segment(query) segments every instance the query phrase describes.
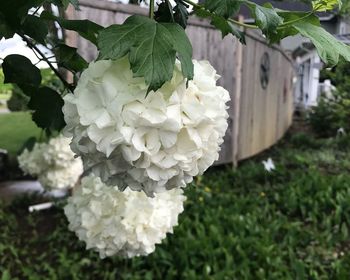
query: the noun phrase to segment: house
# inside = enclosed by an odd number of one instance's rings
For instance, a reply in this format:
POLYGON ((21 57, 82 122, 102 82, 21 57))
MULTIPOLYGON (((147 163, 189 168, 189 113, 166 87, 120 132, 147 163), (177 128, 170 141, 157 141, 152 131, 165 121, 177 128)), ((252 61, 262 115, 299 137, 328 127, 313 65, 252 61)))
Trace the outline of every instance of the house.
MULTIPOLYGON (((294 98, 295 108, 306 109, 317 104, 321 92, 325 92, 329 94, 334 87, 327 80, 323 83, 319 82, 320 71, 324 66, 317 53, 315 47, 311 44, 309 39, 305 38, 300 35, 294 36, 283 39, 280 43, 283 49, 290 53, 290 55, 294 58, 297 77, 295 83, 294 98)), ((323 12, 317 14, 323 27, 330 33, 337 37, 338 40, 348 44, 350 43, 350 22, 349 18, 340 15, 335 12, 323 12)), ((311 9, 310 5, 301 2, 283 1, 269 1, 275 8, 294 11, 308 11, 311 9)), ((251 18, 249 9, 246 7, 242 7, 239 13, 244 17, 245 24, 254 22, 254 18, 251 18)), ((256 3, 262 5, 268 1, 252 0, 256 3)))

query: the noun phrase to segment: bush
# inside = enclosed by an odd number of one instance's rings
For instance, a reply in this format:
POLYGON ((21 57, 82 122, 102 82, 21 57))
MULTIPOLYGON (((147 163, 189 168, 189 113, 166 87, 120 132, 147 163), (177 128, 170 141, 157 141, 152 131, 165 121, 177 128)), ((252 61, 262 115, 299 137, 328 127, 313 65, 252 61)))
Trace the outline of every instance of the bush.
POLYGON ((344 93, 337 91, 333 93, 333 98, 322 97, 319 102, 317 106, 313 108, 309 114, 308 119, 311 126, 314 132, 318 135, 322 137, 327 137, 336 135, 339 128, 343 128, 345 131, 350 132, 350 92, 344 93))
POLYGON ((10 98, 7 102, 7 106, 9 110, 13 112, 20 111, 26 111, 28 110, 28 106, 27 105, 29 101, 29 97, 23 93, 23 91, 16 85, 13 86, 12 94, 10 98))
POLYGON ((315 133, 322 137, 335 136, 338 129, 342 127, 346 131, 350 132, 350 63, 343 60, 334 68, 330 70, 325 68, 321 72, 321 80, 326 79, 330 79, 337 89, 330 98, 325 97, 321 97, 317 106, 313 108, 309 115, 309 121, 315 133))

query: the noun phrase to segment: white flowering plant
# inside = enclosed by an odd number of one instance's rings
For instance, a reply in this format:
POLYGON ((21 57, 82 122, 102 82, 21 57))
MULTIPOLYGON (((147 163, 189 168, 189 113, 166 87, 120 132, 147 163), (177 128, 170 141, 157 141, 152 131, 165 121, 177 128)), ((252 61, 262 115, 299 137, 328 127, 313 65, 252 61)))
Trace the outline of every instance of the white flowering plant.
POLYGON ((83 171, 83 167, 81 159, 75 157, 69 146, 70 140, 62 135, 51 139, 46 143, 36 143, 31 150, 25 149, 18 157, 19 166, 23 171, 25 173, 38 178, 38 180, 44 188, 48 190, 72 188, 77 182, 83 171))
MULTIPOLYGON (((71 20, 64 18, 64 11, 70 5, 79 10, 79 0, 30 0, 24 1, 2 0, 0 12, 0 39, 6 39, 18 34, 34 52, 40 61, 45 62, 62 82, 66 92, 73 92, 81 72, 89 66, 88 62, 78 54, 77 49, 66 44, 61 37, 65 30, 74 31, 97 47, 99 51, 98 60, 117 60, 127 56, 133 76, 144 78, 148 93, 159 90, 164 84, 172 80, 176 72, 175 60, 179 59, 183 76, 187 80, 193 80, 194 66, 192 59, 192 47, 185 30, 190 15, 208 19, 215 29, 221 31, 223 37, 230 35, 237 37, 240 42, 245 44, 245 33, 243 29, 260 29, 269 43, 275 43, 288 36, 299 34, 309 39, 315 46, 322 60, 329 65, 336 65, 340 57, 350 61, 350 47, 342 43, 322 28, 316 14, 320 11, 331 11, 341 5, 341 1, 329 0, 319 0, 311 1, 310 10, 305 12, 276 9, 271 5, 260 5, 249 0, 207 0, 197 3, 191 0, 160 0, 155 11, 155 0, 149 0, 149 17, 136 15, 129 16, 124 23, 104 27, 89 20, 71 20), (249 12, 253 22, 249 24, 235 20, 243 7, 249 12), (64 75, 63 69, 68 71, 73 75, 64 75), (49 49, 51 54, 47 55, 43 48, 49 49)), ((49 132, 61 130, 65 125, 62 109, 63 103, 63 94, 48 86, 43 86, 40 70, 25 56, 18 54, 11 54, 3 59, 2 68, 5 76, 4 83, 16 83, 30 99, 28 106, 33 112, 33 118, 37 125, 49 132)))
MULTIPOLYGON (((124 23, 105 27, 88 20, 69 20, 52 11, 64 11, 70 4, 79 9, 79 0, 31 0, 23 1, 3 0, 0 6, 0 40, 18 34, 40 60, 46 62, 65 87, 64 93, 43 85, 40 70, 27 58, 18 54, 11 54, 3 59, 2 67, 5 78, 4 82, 17 84, 30 99, 28 106, 37 125, 49 135, 64 128, 64 134, 71 138, 71 148, 83 161, 85 172, 90 174, 69 200, 66 212, 72 230, 91 248, 99 252, 101 257, 119 254, 128 257, 149 254, 177 222, 177 216, 182 210, 182 190, 196 175, 201 174, 216 160, 227 127, 229 92, 215 84, 219 77, 209 62, 192 60, 192 46, 185 32, 190 13, 207 20, 225 36, 230 34, 238 38, 241 43, 245 43, 245 34, 242 28, 260 29, 269 43, 275 43, 287 36, 299 34, 311 40, 324 62, 334 66, 341 56, 350 62, 350 47, 339 41, 321 27, 316 12, 334 9, 339 2, 334 0, 314 1, 309 12, 295 12, 276 9, 271 5, 262 6, 248 0, 207 0, 199 4, 189 0, 162 0, 155 12, 155 0, 149 0, 149 17, 136 15, 129 16, 124 23), (96 46, 99 52, 96 61, 89 63, 77 53, 77 49, 62 42, 61 37, 65 30, 75 31, 96 46), (249 24, 234 20, 242 5, 248 9, 254 22, 249 24), (51 48, 55 60, 45 54, 42 47, 51 48), (73 75, 62 75, 62 69, 69 71, 73 75)), ((71 158, 72 154, 63 152, 57 144, 51 142, 47 145, 38 144, 32 152, 25 151, 19 158, 22 170, 36 176, 47 187, 65 187, 72 186, 81 172, 81 163, 71 158)))
POLYGON ((128 258, 147 255, 153 252, 156 244, 160 244, 167 234, 173 232, 173 227, 177 225, 178 221, 178 215, 184 210, 183 203, 186 199, 181 189, 175 189, 170 191, 157 194, 154 198, 147 197, 144 192, 137 192, 133 191, 128 188, 121 192, 117 186, 108 186, 102 183, 98 177, 91 175, 82 179, 81 184, 75 190, 72 196, 68 199, 68 203, 64 210, 69 222, 69 229, 75 232, 79 239, 85 242, 87 249, 92 249, 98 252, 101 258, 117 255, 128 258))
POLYGON ((196 175, 201 174, 218 159, 220 146, 226 131, 228 114, 226 110, 230 94, 224 89, 216 85, 216 81, 219 77, 213 67, 206 61, 194 61, 194 78, 186 86, 186 80, 181 71, 180 63, 176 63, 173 78, 158 90, 147 95, 147 86, 143 78, 134 78, 130 69, 129 60, 125 57, 115 61, 105 60, 91 63, 88 69, 83 72, 74 94, 66 95, 63 110, 67 125, 64 131, 67 137, 72 137, 71 147, 73 151, 83 158, 85 171, 91 171, 108 184, 117 184, 122 191, 127 187, 137 191, 142 190, 148 195, 178 187, 185 187, 196 175))

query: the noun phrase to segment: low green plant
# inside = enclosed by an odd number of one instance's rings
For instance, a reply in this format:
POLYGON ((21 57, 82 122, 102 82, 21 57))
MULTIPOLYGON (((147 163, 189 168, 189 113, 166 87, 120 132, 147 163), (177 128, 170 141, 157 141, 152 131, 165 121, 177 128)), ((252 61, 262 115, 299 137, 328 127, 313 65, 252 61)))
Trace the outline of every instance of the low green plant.
POLYGON ((26 111, 28 110, 28 106, 27 105, 29 101, 29 97, 23 93, 23 91, 16 85, 13 86, 13 87, 11 96, 7 102, 7 106, 9 110, 13 112, 20 111, 26 111))
POLYGON ((8 151, 8 152, 11 157, 15 157, 21 148, 28 138, 33 137, 39 138, 42 132, 35 124, 32 120, 29 112, 10 112, 12 113, 0 114, 0 149, 4 149, 8 151), (16 127, 16 129, 12 128, 16 127))
MULTIPOLYGON (((263 156, 272 157, 277 169, 269 173, 265 171, 260 158, 247 160, 234 171, 229 167, 218 167, 210 169, 204 176, 198 177, 185 191, 188 198, 185 204, 185 212, 180 215, 179 225, 171 235, 149 256, 126 260, 116 257, 100 260, 97 253, 86 251, 84 243, 78 241, 74 234, 68 231, 63 211, 64 201, 58 202, 55 208, 41 212, 28 214, 28 205, 43 201, 39 196, 23 198, 6 205, 0 204, 0 266, 3 270, 3 277, 14 279, 221 279, 350 279, 350 247, 349 242, 350 222, 350 145, 339 138, 317 140, 318 149, 299 146, 303 136, 298 135, 293 141, 285 140, 263 156)), ((309 135, 310 145, 314 138, 309 135)))

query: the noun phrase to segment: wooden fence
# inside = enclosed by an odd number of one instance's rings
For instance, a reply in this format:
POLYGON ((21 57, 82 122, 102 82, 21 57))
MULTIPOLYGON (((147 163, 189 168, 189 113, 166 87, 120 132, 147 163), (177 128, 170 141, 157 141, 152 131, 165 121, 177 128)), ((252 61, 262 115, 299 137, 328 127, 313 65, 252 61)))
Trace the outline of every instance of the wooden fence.
MULTIPOLYGON (((256 154, 276 143, 284 134, 291 124, 293 111, 292 88, 293 66, 291 60, 276 46, 268 47, 262 37, 257 34, 249 32, 247 34, 247 45, 243 46, 232 36, 226 36, 223 40, 220 32, 212 28, 207 21, 194 18, 189 21, 186 31, 192 43, 195 59, 207 59, 222 77, 218 82, 230 92, 231 98, 229 113, 229 126, 221 152, 219 163, 233 163, 256 154)), ((132 14, 147 14, 147 10, 138 6, 118 4, 106 1, 80 0, 80 11, 68 10, 67 17, 74 19, 89 19, 105 26, 116 23, 121 23, 132 14)), ((77 47, 81 55, 90 61, 96 58, 97 52, 95 47, 87 41, 73 33, 69 32, 67 36, 67 44, 77 47)))

